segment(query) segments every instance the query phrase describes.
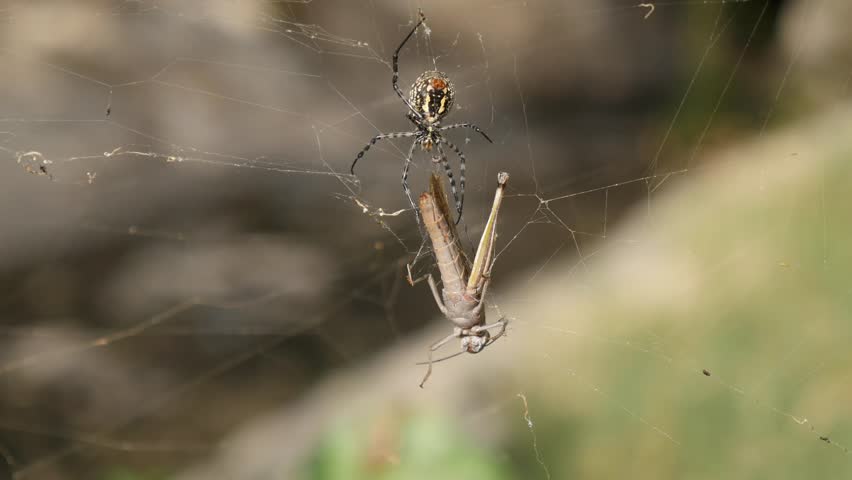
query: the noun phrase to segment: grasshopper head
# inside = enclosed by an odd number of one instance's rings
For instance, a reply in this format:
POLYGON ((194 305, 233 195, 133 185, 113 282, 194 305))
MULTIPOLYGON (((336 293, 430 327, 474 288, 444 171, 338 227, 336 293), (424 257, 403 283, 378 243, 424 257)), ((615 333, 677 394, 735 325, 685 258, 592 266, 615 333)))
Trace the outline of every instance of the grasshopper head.
POLYGON ((484 331, 477 334, 472 334, 461 337, 461 348, 469 353, 478 353, 483 350, 490 340, 490 335, 488 331, 484 331))

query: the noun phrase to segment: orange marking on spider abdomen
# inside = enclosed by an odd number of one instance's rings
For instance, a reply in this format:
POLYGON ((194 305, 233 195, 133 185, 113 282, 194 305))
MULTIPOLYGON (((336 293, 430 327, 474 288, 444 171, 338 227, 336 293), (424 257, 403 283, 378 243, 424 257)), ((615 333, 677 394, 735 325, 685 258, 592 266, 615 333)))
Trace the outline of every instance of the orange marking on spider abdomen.
POLYGON ((440 78, 432 78, 431 81, 431 85, 433 89, 442 90, 446 88, 448 83, 444 80, 440 78))

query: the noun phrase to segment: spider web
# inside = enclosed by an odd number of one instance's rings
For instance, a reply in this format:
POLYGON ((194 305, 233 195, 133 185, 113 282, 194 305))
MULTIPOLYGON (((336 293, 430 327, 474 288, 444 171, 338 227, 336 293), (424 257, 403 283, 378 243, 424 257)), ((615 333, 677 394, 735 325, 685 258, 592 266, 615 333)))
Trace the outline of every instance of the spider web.
MULTIPOLYGON (((0 59, 5 75, 0 101, 4 291, 0 332, 0 461, 15 478, 108 478, 116 468, 178 475, 242 444, 231 437, 263 413, 289 408, 312 420, 353 412, 338 392, 359 396, 381 384, 358 368, 390 357, 395 364, 382 374, 404 383, 409 405, 444 405, 460 423, 520 425, 518 446, 503 446, 519 464, 538 467, 542 478, 615 475, 638 470, 654 478, 697 474, 721 456, 739 477, 768 470, 749 456, 798 451, 772 468, 848 472, 849 416, 836 407, 848 400, 843 315, 797 297, 799 313, 823 312, 817 324, 750 320, 751 330, 728 329, 735 311, 699 312, 687 307, 671 320, 641 321, 626 307, 604 317, 592 313, 588 298, 661 296, 673 305, 680 286, 665 277, 666 254, 643 249, 673 235, 668 194, 701 200, 696 181, 713 172, 761 191, 781 188, 796 169, 789 163, 738 171, 749 159, 708 160, 716 149, 753 137, 765 138, 796 113, 800 96, 793 82, 826 7, 821 1, 798 2, 802 28, 768 73, 759 69, 779 7, 768 1, 455 2, 217 1, 12 2, 0 8, 0 59), (430 20, 400 55, 402 89, 426 68, 446 71, 458 91, 451 121, 472 121, 496 140, 491 146, 469 131, 446 133, 467 155, 468 186, 461 234, 467 250, 478 242, 499 170, 512 175, 501 215, 489 315, 510 317, 510 333, 482 354, 437 365, 426 391, 416 389, 429 338, 446 335, 448 321, 420 336, 437 311, 426 288, 404 283, 406 262, 422 274, 433 268, 399 181, 408 143, 379 142, 359 164, 357 178, 347 172, 353 157, 375 133, 408 129, 404 107, 390 88, 390 56, 422 7, 430 20), (458 375, 478 376, 509 372, 499 386, 475 382, 465 397, 436 395, 458 375), (349 373, 357 379, 312 407, 308 406, 329 379, 349 373), (567 298, 558 314, 538 317, 543 292, 567 298), (634 281, 615 292, 600 291, 611 271, 627 271, 634 281), (746 459, 707 446, 728 442, 746 459), (613 467, 613 455, 631 460, 613 467)), ((840 203, 823 164, 811 220, 780 231, 755 219, 764 236, 814 234, 823 240, 815 259, 793 248, 772 264, 793 285, 843 269, 843 253, 831 250, 840 203)), ((270 477, 302 461, 324 427, 318 420, 295 434, 278 431, 271 465, 242 449, 235 478, 270 477)), ((711 249, 697 261, 701 277, 723 283, 747 270, 749 250, 711 249)), ((838 61, 826 91, 830 103, 848 99, 849 67, 838 61)), ((418 152, 408 181, 415 193, 423 189, 435 164, 418 152)), ((806 139, 788 146, 785 159, 812 146, 806 139)), ((702 283, 696 299, 711 299, 721 293, 702 283)), ((669 253, 699 247, 684 240, 668 247, 669 253)), ((770 208, 793 207, 768 196, 770 208)), ((685 208, 686 216, 703 211, 699 203, 685 208)))

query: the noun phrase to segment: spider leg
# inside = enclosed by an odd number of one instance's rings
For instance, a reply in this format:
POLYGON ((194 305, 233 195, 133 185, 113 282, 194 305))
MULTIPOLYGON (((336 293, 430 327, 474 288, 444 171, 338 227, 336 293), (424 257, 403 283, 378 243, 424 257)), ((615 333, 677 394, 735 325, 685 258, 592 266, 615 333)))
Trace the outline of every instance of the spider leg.
POLYGON ((414 124, 415 128, 420 129, 421 127, 420 121, 419 121, 417 116, 410 112, 406 114, 406 118, 407 118, 414 124))
POLYGON ((454 332, 446 337, 430 346, 428 353, 428 366, 427 371, 422 380, 420 384, 420 388, 423 388, 423 386, 430 376, 432 371, 432 366, 433 362, 432 357, 433 352, 441 347, 454 338, 456 338, 460 335, 458 331, 454 331, 454 332))
POLYGON ((392 58, 392 67, 393 71, 392 84, 393 88, 396 93, 403 101, 410 110, 420 119, 421 116, 405 96, 402 92, 398 84, 399 76, 398 58, 401 50, 407 42, 413 35, 420 25, 424 23, 425 17, 421 11, 420 14, 420 20, 408 34, 396 50, 392 58))
POLYGON ((439 139, 453 150, 460 160, 459 182, 460 186, 460 197, 457 203, 457 209, 459 217, 456 221, 456 225, 460 220, 464 202, 464 198, 466 179, 465 180, 466 159, 464 154, 451 142, 442 136, 438 136, 439 139))
POLYGON ((454 224, 458 224, 461 218, 462 210, 462 201, 460 201, 459 196, 457 192, 455 179, 454 179, 452 170, 450 166, 445 152, 440 142, 437 145, 443 167, 450 183, 451 190, 453 195, 458 216, 454 224))
POLYGON ((445 126, 439 128, 440 131, 458 128, 468 128, 473 130, 481 134, 485 139, 491 143, 494 143, 487 134, 474 124, 468 123, 456 123, 458 124, 453 124, 445 126))
POLYGON ((357 163, 378 140, 400 138, 407 138, 415 136, 418 132, 394 132, 392 133, 375 135, 370 141, 357 155, 350 168, 350 173, 354 176, 354 169, 357 163))
POLYGON ((413 156, 415 149, 418 144, 418 140, 415 140, 412 144, 405 161, 402 177, 402 185, 405 193, 408 198, 414 212, 418 226, 418 228, 422 228, 421 225, 419 211, 414 201, 409 187, 407 181, 408 174, 410 165, 411 165, 413 156))

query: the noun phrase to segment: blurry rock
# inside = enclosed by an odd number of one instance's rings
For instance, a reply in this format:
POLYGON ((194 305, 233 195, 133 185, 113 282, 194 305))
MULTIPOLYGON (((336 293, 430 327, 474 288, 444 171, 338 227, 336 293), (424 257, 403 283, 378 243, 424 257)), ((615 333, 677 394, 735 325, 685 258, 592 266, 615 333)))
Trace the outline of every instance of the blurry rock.
POLYGON ((125 259, 107 288, 100 296, 100 302, 105 308, 118 314, 116 318, 128 319, 150 311, 152 305, 173 304, 196 296, 203 303, 213 304, 250 301, 262 297, 273 296, 290 303, 309 304, 324 294, 335 274, 334 264, 316 247, 291 239, 269 236, 227 235, 219 240, 198 242, 189 241, 191 247, 181 242, 154 244, 131 255, 125 259))

